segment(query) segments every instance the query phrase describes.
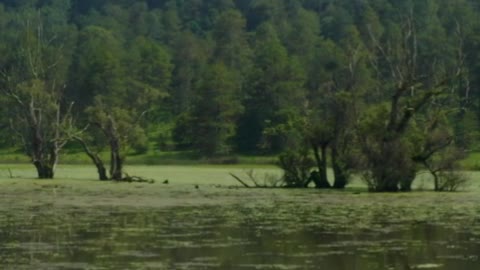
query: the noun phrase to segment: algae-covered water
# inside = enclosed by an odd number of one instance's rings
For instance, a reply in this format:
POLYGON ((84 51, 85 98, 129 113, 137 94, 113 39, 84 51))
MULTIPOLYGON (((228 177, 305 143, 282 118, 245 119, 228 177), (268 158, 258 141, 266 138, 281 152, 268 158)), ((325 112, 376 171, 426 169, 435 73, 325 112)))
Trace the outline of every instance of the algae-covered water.
POLYGON ((360 187, 342 192, 323 192, 311 190, 252 189, 236 188, 236 182, 227 177, 229 172, 241 173, 240 168, 164 167, 132 168, 149 176, 159 175, 156 184, 126 184, 104 183, 91 180, 85 168, 69 167, 59 173, 59 179, 52 181, 27 180, 28 168, 18 168, 12 172, 17 178, 0 180, 0 269, 247 269, 366 269, 480 269, 480 193, 477 188, 452 194, 438 194, 430 192, 416 192, 408 194, 369 194, 361 191, 360 187), (203 180, 197 177, 211 175, 210 179, 203 180), (169 179, 169 184, 162 184, 164 177, 169 179))

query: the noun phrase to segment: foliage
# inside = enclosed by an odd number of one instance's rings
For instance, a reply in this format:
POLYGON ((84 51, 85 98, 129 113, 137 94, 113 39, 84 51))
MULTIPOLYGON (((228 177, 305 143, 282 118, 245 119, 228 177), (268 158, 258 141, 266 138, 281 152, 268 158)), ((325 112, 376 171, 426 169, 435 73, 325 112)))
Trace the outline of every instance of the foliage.
POLYGON ((437 187, 437 191, 447 191, 451 192, 456 191, 467 186, 469 182, 469 180, 466 176, 466 175, 461 172, 455 171, 444 171, 439 174, 439 184, 437 187))
MULTIPOLYGON (((63 138, 75 132, 95 155, 107 150, 118 161, 110 162, 111 167, 120 168, 129 153, 147 153, 158 150, 181 150, 200 158, 229 160, 237 154, 280 154, 286 169, 295 168, 289 184, 298 186, 315 169, 325 187, 330 181, 335 188, 345 188, 354 173, 365 173, 373 191, 409 190, 416 172, 424 167, 437 168, 444 150, 464 152, 478 148, 478 132, 480 109, 480 79, 476 75, 480 69, 479 10, 474 0, 365 1, 289 0, 268 1, 126 0, 78 1, 0 0, 0 70, 2 74, 1 88, 15 94, 23 101, 35 99, 34 111, 41 111, 44 116, 42 124, 43 141, 51 141, 53 133, 63 138), (334 179, 328 180, 327 166, 333 167, 334 179), (441 147, 443 134, 450 139, 447 147, 441 147), (313 166, 306 170, 307 157, 313 159, 313 166), (61 121, 54 121, 57 112, 64 116, 61 121)), ((9 138, 16 137, 15 146, 25 146, 20 138, 29 137, 27 123, 11 94, 0 96, 0 145, 8 144, 9 138), (11 120, 18 123, 16 127, 22 136, 8 128, 11 120)))

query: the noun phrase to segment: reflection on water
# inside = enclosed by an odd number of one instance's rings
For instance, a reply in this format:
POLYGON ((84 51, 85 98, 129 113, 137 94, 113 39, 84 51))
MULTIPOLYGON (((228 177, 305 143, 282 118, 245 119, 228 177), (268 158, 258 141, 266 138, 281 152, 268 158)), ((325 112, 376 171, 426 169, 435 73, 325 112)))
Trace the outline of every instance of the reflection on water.
POLYGON ((106 208, 84 209, 57 209, 51 205, 21 210, 14 213, 0 212, 0 263, 3 269, 318 269, 360 270, 391 269, 480 269, 480 236, 466 226, 479 226, 475 222, 455 227, 448 226, 441 222, 412 221, 400 224, 388 218, 381 208, 365 217, 361 213, 353 216, 350 210, 333 212, 319 206, 307 208, 291 207, 287 205, 278 207, 249 207, 240 205, 195 207, 182 207, 163 209, 106 208))

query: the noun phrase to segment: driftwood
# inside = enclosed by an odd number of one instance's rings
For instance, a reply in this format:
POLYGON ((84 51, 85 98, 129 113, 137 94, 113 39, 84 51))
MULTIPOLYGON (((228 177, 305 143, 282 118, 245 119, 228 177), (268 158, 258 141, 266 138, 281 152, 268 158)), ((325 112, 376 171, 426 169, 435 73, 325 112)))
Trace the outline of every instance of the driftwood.
POLYGON ((232 177, 242 184, 243 186, 247 188, 251 188, 251 186, 250 186, 246 183, 239 177, 232 173, 229 173, 232 177))
POLYGON ((246 176, 247 174, 248 180, 245 180, 236 175, 232 173, 229 173, 232 177, 240 183, 243 187, 248 188, 272 188, 283 187, 283 180, 280 178, 275 177, 275 180, 272 175, 266 174, 264 175, 263 179, 263 183, 260 182, 255 175, 255 174, 253 170, 249 170, 245 172, 246 176), (252 182, 249 185, 248 182, 252 182))
POLYGON ((153 179, 149 179, 137 176, 131 176, 127 174, 124 175, 126 176, 119 180, 114 180, 117 181, 122 182, 126 182, 133 183, 131 182, 138 183, 147 183, 151 184, 155 183, 155 180, 153 179))

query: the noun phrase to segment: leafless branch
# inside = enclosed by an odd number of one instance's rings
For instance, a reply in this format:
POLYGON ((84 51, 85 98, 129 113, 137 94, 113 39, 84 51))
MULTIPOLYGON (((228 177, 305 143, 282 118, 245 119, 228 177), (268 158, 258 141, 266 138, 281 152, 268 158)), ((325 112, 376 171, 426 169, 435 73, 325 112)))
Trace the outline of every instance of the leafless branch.
POLYGON ((247 188, 251 188, 251 186, 250 186, 246 183, 239 177, 232 173, 229 173, 230 175, 245 187, 247 188))

